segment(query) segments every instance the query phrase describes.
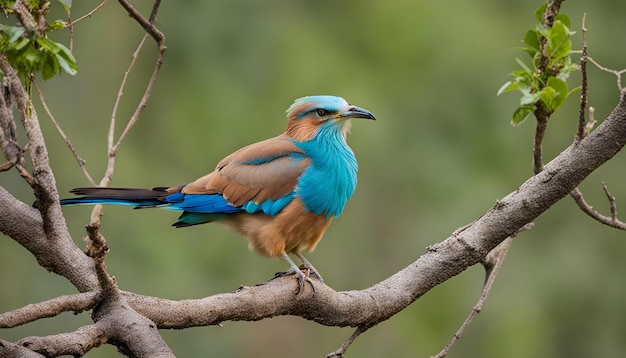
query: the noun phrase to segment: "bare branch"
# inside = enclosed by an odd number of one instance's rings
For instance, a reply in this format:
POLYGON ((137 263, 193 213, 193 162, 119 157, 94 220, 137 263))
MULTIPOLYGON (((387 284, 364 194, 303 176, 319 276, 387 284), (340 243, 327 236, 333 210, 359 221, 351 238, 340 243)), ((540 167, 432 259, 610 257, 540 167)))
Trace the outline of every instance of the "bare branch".
POLYGON ((617 84, 618 87, 621 93, 622 92, 624 91, 624 87, 622 85, 622 81, 621 77, 625 72, 626 74, 626 69, 618 70, 616 70, 610 69, 601 65, 597 62, 591 57, 588 57, 588 60, 592 63, 599 69, 605 72, 611 73, 615 75, 616 76, 617 84))
MULTIPOLYGON (((130 131, 138 121, 141 113, 145 108, 150 97, 159 74, 166 48, 165 43, 165 37, 153 24, 160 4, 159 0, 155 1, 148 21, 125 0, 119 0, 120 3, 129 13, 146 31, 157 43, 159 51, 156 64, 146 89, 137 107, 117 141, 115 143, 114 136, 116 123, 117 111, 129 73, 133 68, 140 50, 145 42, 147 35, 143 37, 133 55, 133 59, 123 78, 113 110, 108 136, 108 151, 109 159, 106 172, 100 183, 100 186, 107 186, 113 176, 114 170, 115 157, 122 143, 130 131)), ((91 218, 100 216, 97 212, 102 208, 95 208, 91 218)))
MULTIPOLYGON (((125 0, 118 0, 121 5, 128 11, 131 17, 133 17, 156 42, 159 50, 157 61, 148 85, 139 104, 117 142, 110 150, 110 155, 114 155, 117 151, 121 143, 137 121, 138 121, 140 114, 146 106, 158 77, 163 60, 164 53, 166 49, 165 42, 165 37, 153 24, 155 20, 158 9, 160 5, 160 0, 156 0, 153 6, 150 17, 147 21, 144 17, 125 0)), ((136 51, 138 52, 142 45, 145 39, 145 37, 136 51)))
POLYGON ((107 186, 113 176, 115 168, 115 160, 119 147, 127 134, 137 121, 138 117, 134 120, 131 118, 124 132, 120 137, 117 143, 115 143, 115 131, 117 119, 117 113, 126 85, 129 76, 136 62, 139 53, 147 38, 147 35, 144 35, 137 48, 133 54, 131 62, 123 77, 113 108, 107 138, 107 146, 109 154, 109 158, 105 174, 100 183, 100 186, 107 186))
MULTIPOLYGON (((590 121, 585 124, 585 113, 587 102, 588 87, 587 78, 587 61, 589 60, 597 66, 600 67, 597 63, 588 57, 587 51, 586 34, 587 30, 585 24, 586 14, 583 14, 582 27, 582 50, 581 63, 582 81, 578 128, 576 136, 576 141, 580 140, 592 130, 596 122, 594 115, 595 111, 593 107, 589 108, 590 121)), ((607 187, 603 181, 603 188, 609 201, 612 215, 610 217, 602 215, 586 202, 581 191, 577 186, 570 194, 580 209, 592 218, 601 223, 621 230, 626 230, 626 223, 620 221, 617 217, 617 212, 615 198, 609 192, 607 187)), ((615 74, 618 80, 618 85, 621 91, 621 75, 624 70, 620 71, 610 70, 603 68, 603 70, 615 74)))
POLYGON ((73 52, 74 38, 74 28, 75 24, 83 20, 91 17, 97 11, 101 8, 106 4, 107 0, 103 0, 100 4, 86 14, 82 16, 75 20, 72 20, 71 13, 70 9, 65 9, 68 17, 68 29, 70 37, 70 44, 69 46, 70 52, 73 52))
POLYGON ((55 357, 65 355, 70 355, 75 357, 79 357, 83 356, 92 349, 101 345, 107 342, 107 338, 102 328, 96 324, 82 327, 71 333, 64 333, 42 337, 26 337, 20 340, 18 344, 28 348, 32 351, 43 354, 47 357, 55 357))
POLYGON ((102 2, 93 9, 86 14, 71 22, 70 23, 71 26, 75 25, 77 23, 93 16, 95 12, 96 12, 105 5, 108 0, 103 0, 102 2))
POLYGON ((580 62, 580 67, 582 76, 581 85, 581 91, 580 102, 579 115, 578 128, 576 136, 576 140, 582 139, 586 134, 585 115, 588 97, 588 92, 587 71, 586 67, 588 58, 587 49, 586 34, 587 30, 585 25, 586 13, 584 13, 582 20, 582 54, 580 62))
POLYGON ((12 311, 6 312, 0 314, 0 328, 10 328, 18 326, 44 318, 54 317, 64 312, 71 311, 75 313, 79 313, 91 309, 96 302, 97 294, 93 292, 87 292, 78 294, 61 296, 42 302, 25 306, 12 311))
POLYGON ((603 188, 609 201, 611 212, 611 216, 606 216, 598 212, 590 205, 586 202, 581 191, 576 187, 570 194, 580 209, 589 216, 595 220, 605 225, 622 230, 626 230, 626 224, 617 218, 617 210, 615 201, 615 197, 610 194, 604 182, 603 183, 603 188))
MULTIPOLYGON (((537 122, 534 139, 533 148, 533 170, 536 175, 543 170, 542 145, 549 120, 553 112, 552 110, 548 110, 542 101, 537 101, 535 104, 536 108, 533 113, 535 115, 537 122)), ((548 0, 542 21, 544 27, 548 29, 552 28, 557 14, 559 13, 562 0, 548 0)), ((540 75, 549 71, 548 64, 550 56, 546 52, 547 38, 544 36, 540 36, 540 57, 536 73, 540 75)))
POLYGON ((595 117, 595 108, 591 106, 589 108, 589 121, 586 123, 585 128, 585 135, 589 134, 592 131, 596 124, 597 123, 595 117))
POLYGON ((366 331, 369 327, 359 326, 344 342, 339 349, 327 355, 326 358, 343 358, 345 354, 345 353, 349 347, 355 340, 358 336, 366 331))
POLYGON ((490 252, 485 258, 482 263, 485 269, 485 280, 481 294, 476 304, 457 332, 452 337, 446 345, 434 358, 444 358, 457 340, 461 338, 462 335, 472 321, 482 310, 482 308, 488 296, 502 265, 513 239, 522 232, 533 228, 534 224, 531 222, 520 229, 518 232, 506 239, 490 252))
POLYGON ((131 17, 137 21, 140 26, 156 41, 159 46, 159 51, 164 53, 165 47, 165 43, 164 45, 165 38, 164 34, 154 26, 154 21, 156 17, 157 12, 160 5, 160 0, 155 0, 149 19, 147 19, 140 14, 127 0, 117 0, 127 11, 131 17))
POLYGON ((45 98, 37 83, 37 81, 33 81, 34 86, 38 94, 39 98, 46 113, 53 123, 58 132, 61 136, 70 150, 74 156, 79 166, 90 183, 95 186, 96 184, 95 182, 87 170, 85 164, 86 162, 80 156, 75 148, 72 144, 70 140, 65 133, 58 122, 54 117, 52 113, 46 103, 45 98))
MULTIPOLYGON (((117 113, 129 75, 134 67, 140 51, 143 47, 148 35, 144 35, 133 55, 131 62, 123 77, 113 109, 107 137, 108 158, 107 167, 104 175, 98 185, 101 186, 108 186, 114 174, 115 168, 115 160, 120 147, 127 135, 137 122, 139 120, 139 116, 146 106, 158 77, 163 60, 164 52, 166 48, 164 35, 153 25, 160 4, 159 0, 155 1, 149 20, 145 20, 142 15, 135 10, 127 1, 120 0, 121 4, 130 14, 156 41, 159 49, 157 62, 154 69, 145 91, 137 107, 117 141, 115 141, 115 132, 117 117, 117 113)), ((102 214, 102 205, 96 205, 92 210, 88 233, 88 239, 95 239, 105 241, 98 231, 102 214)))

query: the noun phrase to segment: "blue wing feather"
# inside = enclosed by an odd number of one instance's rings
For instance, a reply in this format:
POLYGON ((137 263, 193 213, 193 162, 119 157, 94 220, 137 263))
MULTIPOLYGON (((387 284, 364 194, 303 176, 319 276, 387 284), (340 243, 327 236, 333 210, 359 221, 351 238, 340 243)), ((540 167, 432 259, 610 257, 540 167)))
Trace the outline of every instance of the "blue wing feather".
POLYGON ((230 205, 221 194, 191 194, 175 193, 167 196, 164 201, 170 205, 164 206, 165 209, 204 213, 221 213, 225 214, 239 212, 243 209, 230 205))

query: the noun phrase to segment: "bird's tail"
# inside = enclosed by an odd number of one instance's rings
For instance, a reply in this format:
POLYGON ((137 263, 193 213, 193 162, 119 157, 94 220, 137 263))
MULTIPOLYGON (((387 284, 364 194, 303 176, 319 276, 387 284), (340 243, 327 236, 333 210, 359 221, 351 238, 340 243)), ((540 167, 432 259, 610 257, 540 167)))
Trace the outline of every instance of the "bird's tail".
POLYGON ((165 198, 169 195, 177 192, 178 188, 157 187, 153 188, 112 188, 87 187, 73 189, 69 192, 80 196, 75 198, 61 199, 61 205, 77 205, 110 204, 131 206, 135 208, 145 208, 162 206, 167 204, 165 198))

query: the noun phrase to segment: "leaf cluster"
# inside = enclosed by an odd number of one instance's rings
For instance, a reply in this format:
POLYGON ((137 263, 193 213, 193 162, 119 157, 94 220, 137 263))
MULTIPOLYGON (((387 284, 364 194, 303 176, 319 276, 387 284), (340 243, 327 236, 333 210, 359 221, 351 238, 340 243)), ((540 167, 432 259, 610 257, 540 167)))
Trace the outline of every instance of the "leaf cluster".
MULTIPOLYGON (((61 20, 51 22, 43 21, 44 26, 36 26, 30 28, 24 24, 25 20, 21 19, 19 24, 15 26, 0 24, 0 51, 17 71, 24 83, 28 83, 31 75, 39 72, 44 80, 50 79, 58 73, 64 72, 74 76, 78 70, 77 63, 71 51, 63 44, 52 40, 47 36, 48 32, 67 28, 67 23, 61 20)), ((39 22, 40 18, 46 15, 50 7, 49 1, 30 0, 24 3, 31 17, 39 22)), ((19 18, 24 16, 18 14, 15 8, 17 1, 1 0, 0 5, 6 17, 15 16, 19 18)), ((72 1, 65 0, 58 1, 68 12, 72 1)))
POLYGON ((550 114, 562 106, 569 95, 581 87, 570 90, 566 81, 572 71, 576 70, 580 67, 571 61, 572 45, 570 37, 575 33, 570 31, 570 20, 568 16, 561 13, 557 14, 554 22, 551 27, 546 27, 543 22, 543 14, 547 8, 545 4, 536 9, 534 13, 539 23, 534 28, 527 31, 524 37, 525 46, 517 49, 529 54, 531 61, 530 67, 521 60, 516 59, 522 69, 511 72, 513 79, 507 82, 498 90, 497 94, 517 90, 521 92, 520 105, 514 112, 512 120, 513 125, 521 124, 527 117, 537 109, 537 105, 541 102, 542 108, 550 114))

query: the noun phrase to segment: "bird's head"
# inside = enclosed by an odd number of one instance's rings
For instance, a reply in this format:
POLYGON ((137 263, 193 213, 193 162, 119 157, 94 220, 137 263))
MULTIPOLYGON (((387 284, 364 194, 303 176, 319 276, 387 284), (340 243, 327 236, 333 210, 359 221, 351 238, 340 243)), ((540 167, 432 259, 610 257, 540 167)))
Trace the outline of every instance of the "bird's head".
POLYGON ((286 133, 298 141, 308 141, 314 137, 322 126, 331 126, 340 132, 344 138, 350 127, 350 118, 361 118, 375 120, 374 115, 367 110, 348 104, 343 98, 334 96, 323 95, 298 98, 287 110, 288 123, 286 133))

